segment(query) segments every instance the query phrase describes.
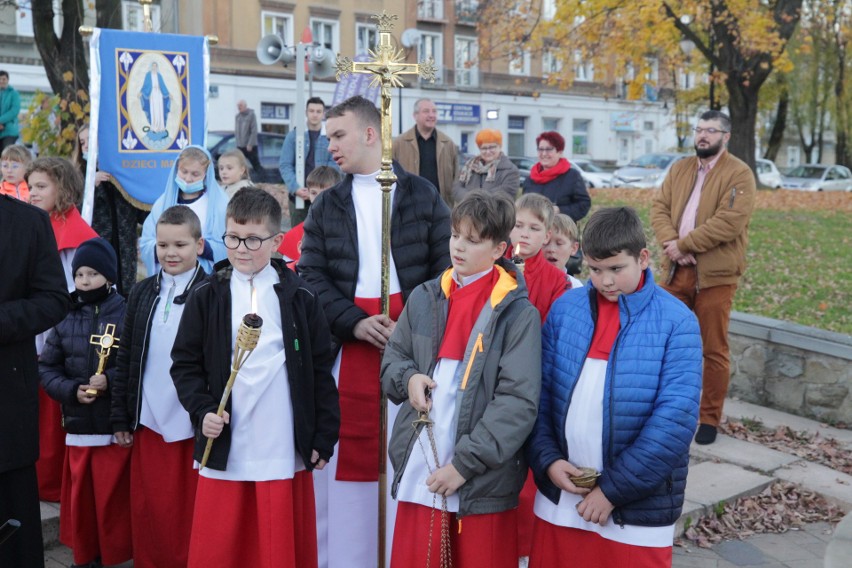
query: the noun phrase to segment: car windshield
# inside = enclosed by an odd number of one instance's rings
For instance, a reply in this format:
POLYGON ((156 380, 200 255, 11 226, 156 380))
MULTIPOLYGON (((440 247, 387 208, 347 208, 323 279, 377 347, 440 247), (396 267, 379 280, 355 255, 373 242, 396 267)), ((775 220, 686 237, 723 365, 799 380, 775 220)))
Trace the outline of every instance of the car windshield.
POLYGON ((673 156, 656 154, 646 154, 632 161, 627 165, 630 167, 654 168, 665 169, 674 158, 673 156))
POLYGON ((209 150, 213 148, 224 138, 229 135, 228 133, 208 132, 207 139, 208 137, 207 144, 207 149, 209 150))
POLYGON ((517 157, 509 159, 520 169, 529 170, 536 164, 536 160, 529 158, 522 157, 518 158, 517 157))
POLYGON ((821 179, 825 170, 825 168, 813 166, 798 166, 789 172, 788 176, 796 178, 821 179))
POLYGON ((591 162, 585 161, 575 161, 574 163, 578 165, 580 168, 586 172, 597 173, 605 173, 605 170, 596 165, 591 162))

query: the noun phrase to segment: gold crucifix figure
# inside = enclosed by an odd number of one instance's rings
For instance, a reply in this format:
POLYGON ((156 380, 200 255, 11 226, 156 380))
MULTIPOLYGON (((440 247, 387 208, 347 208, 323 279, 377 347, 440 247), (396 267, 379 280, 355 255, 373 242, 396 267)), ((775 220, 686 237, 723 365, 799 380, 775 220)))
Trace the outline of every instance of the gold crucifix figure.
MULTIPOLYGON (((377 20, 378 44, 375 50, 368 50, 372 60, 357 63, 348 57, 337 55, 336 70, 337 80, 354 73, 373 73, 371 86, 380 86, 381 138, 382 150, 381 169, 376 178, 383 193, 382 206, 381 285, 380 297, 382 313, 389 318, 390 245, 391 213, 390 191, 397 178, 392 169, 392 134, 391 88, 403 86, 401 75, 417 75, 434 83, 437 67, 431 57, 416 64, 404 63, 405 53, 393 45, 391 33, 398 16, 383 11, 381 15, 372 15, 377 20)), ((382 391, 380 406, 378 525, 378 568, 383 568, 385 563, 387 468, 387 396, 382 391)))
MULTIPOLYGON (((94 334, 90 336, 90 344, 97 345, 96 353, 99 359, 97 370, 95 374, 103 374, 108 358, 112 349, 117 347, 120 338, 115 338, 115 324, 110 323, 106 325, 104 332, 100 335, 94 334)), ((87 389, 85 393, 95 396, 99 393, 94 389, 87 389)))
POLYGON ((381 171, 377 178, 383 192, 382 257, 382 273, 381 306, 383 315, 389 315, 389 271, 390 195, 391 187, 397 179, 392 169, 392 133, 391 88, 403 86, 401 75, 417 75, 434 83, 437 68, 434 61, 431 57, 417 64, 404 62, 404 51, 393 46, 391 33, 398 16, 383 11, 381 15, 372 15, 378 22, 378 45, 375 50, 367 50, 372 60, 363 62, 355 62, 351 58, 338 54, 336 64, 336 77, 338 81, 351 73, 370 73, 374 75, 370 86, 381 86, 380 108, 382 119, 381 125, 382 159, 381 171))

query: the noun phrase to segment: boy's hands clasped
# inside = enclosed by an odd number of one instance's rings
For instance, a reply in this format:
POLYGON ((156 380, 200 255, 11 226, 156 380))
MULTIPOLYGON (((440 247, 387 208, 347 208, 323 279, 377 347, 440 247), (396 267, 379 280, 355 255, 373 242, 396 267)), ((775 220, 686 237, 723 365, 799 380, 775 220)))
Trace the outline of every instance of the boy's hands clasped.
POLYGON ((547 470, 548 477, 560 489, 573 494, 586 496, 577 506, 577 511, 585 521, 604 525, 607 521, 614 508, 598 486, 593 489, 578 487, 571 482, 570 477, 579 477, 584 472, 566 460, 556 460, 547 470))
POLYGON ((353 330, 353 334, 356 339, 367 342, 381 350, 383 350, 389 339, 395 327, 396 323, 388 317, 382 314, 378 314, 363 319, 356 324, 353 330))

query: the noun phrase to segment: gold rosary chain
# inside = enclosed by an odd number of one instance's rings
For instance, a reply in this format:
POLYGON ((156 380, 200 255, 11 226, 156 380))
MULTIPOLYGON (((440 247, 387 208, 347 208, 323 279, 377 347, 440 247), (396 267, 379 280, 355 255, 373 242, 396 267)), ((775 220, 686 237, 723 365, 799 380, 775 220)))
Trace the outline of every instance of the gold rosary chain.
MULTIPOLYGON (((449 513, 447 507, 447 495, 441 495, 441 527, 440 568, 452 568, 452 560, 449 530, 449 513)), ((419 412, 419 419, 412 425, 416 429, 418 423, 424 423, 436 468, 438 467, 439 457, 433 429, 433 422, 428 418, 428 412, 419 412)), ((432 506, 430 510, 429 533, 427 548, 426 568, 431 568, 431 550, 437 494, 433 492, 432 506)), ((423 453, 429 475, 434 473, 434 469, 430 466, 426 450, 418 432, 417 441, 423 453)))

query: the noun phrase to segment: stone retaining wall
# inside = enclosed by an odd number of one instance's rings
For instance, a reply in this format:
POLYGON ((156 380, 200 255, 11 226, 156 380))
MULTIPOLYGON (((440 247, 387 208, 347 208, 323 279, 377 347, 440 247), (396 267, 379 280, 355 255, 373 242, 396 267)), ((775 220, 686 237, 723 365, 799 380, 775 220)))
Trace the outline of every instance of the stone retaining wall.
POLYGON ((729 395, 750 402, 822 421, 852 423, 852 337, 782 321, 735 312, 731 316, 729 332, 731 347, 731 383, 729 395))

